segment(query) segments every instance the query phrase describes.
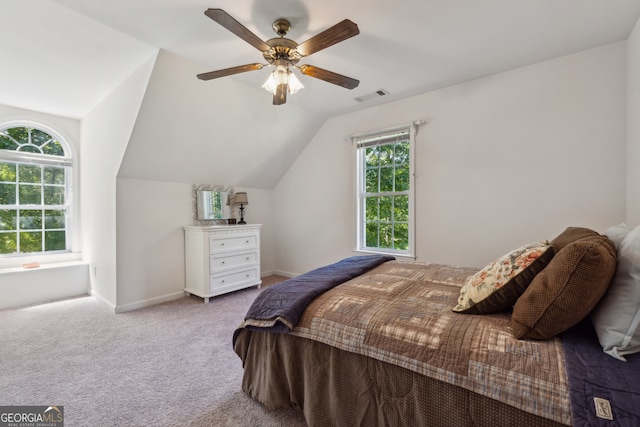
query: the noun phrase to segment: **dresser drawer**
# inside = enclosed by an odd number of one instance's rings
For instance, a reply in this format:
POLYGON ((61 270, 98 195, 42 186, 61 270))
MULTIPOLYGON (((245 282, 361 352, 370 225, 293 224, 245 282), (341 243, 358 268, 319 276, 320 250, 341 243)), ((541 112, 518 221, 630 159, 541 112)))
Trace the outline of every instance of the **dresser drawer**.
POLYGON ((233 250, 238 250, 248 248, 256 248, 258 244, 258 237, 255 235, 246 235, 244 236, 210 236, 210 253, 214 253, 233 250))
POLYGON ((254 281, 258 280, 258 271, 255 267, 250 269, 239 271, 231 272, 227 274, 217 274, 210 277, 210 291, 213 293, 221 288, 228 287, 232 287, 243 282, 254 281))
POLYGON ((216 255, 210 256, 210 273, 214 273, 221 270, 237 267, 255 265, 257 262, 257 252, 247 252, 245 253, 230 255, 216 255))

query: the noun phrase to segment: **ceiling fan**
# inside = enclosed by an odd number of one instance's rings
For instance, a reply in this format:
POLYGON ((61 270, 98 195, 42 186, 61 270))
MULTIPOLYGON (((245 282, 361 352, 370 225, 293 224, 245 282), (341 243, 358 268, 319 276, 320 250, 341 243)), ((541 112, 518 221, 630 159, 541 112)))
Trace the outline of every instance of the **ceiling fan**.
POLYGON ((353 90, 359 84, 358 80, 317 67, 310 65, 296 65, 303 58, 359 34, 359 30, 356 24, 346 19, 314 36, 300 44, 284 37, 291 28, 290 22, 283 18, 277 19, 272 26, 278 37, 263 41, 227 13, 221 9, 209 9, 204 12, 207 16, 257 49, 261 51, 268 64, 253 63, 200 74, 196 76, 202 80, 208 80, 240 73, 261 69, 266 65, 275 66, 275 70, 269 77, 263 87, 273 93, 273 105, 280 105, 286 103, 287 92, 294 93, 303 87, 290 68, 296 67, 302 74, 353 90))

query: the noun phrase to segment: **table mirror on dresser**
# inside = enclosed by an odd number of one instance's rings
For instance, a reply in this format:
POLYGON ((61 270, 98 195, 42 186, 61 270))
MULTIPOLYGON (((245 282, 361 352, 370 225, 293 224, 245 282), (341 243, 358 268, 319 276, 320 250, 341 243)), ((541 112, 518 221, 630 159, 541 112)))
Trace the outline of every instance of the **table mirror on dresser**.
POLYGON ((228 219, 235 218, 233 204, 232 204, 235 193, 233 187, 226 186, 202 184, 198 185, 194 184, 192 190, 193 225, 225 225, 229 223, 228 219))

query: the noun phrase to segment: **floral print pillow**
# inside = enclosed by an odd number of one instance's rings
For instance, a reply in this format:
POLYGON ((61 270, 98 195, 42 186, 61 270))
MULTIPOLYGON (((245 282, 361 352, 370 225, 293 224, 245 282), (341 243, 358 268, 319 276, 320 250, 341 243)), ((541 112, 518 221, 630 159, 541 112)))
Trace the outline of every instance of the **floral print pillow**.
POLYGON ((499 312, 511 309, 519 297, 525 290, 534 277, 548 264, 555 254, 555 248, 545 241, 525 245, 498 258, 472 276, 462 288, 456 305, 452 310, 456 312, 474 314, 486 314, 499 312))

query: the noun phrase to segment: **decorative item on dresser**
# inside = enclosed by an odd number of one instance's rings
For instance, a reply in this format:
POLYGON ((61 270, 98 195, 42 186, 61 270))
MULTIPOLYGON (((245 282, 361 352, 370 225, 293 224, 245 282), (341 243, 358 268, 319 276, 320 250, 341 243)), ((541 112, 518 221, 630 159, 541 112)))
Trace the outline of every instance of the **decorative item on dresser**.
POLYGON ((184 226, 185 234, 185 248, 186 292, 204 298, 204 302, 208 303, 210 297, 253 286, 261 287, 260 271, 260 234, 261 224, 246 225, 184 226))
POLYGON ((248 205, 248 201, 247 194, 246 192, 239 192, 235 194, 234 204, 238 205, 239 203, 240 207, 240 220, 237 224, 247 224, 244 220, 244 205, 248 205))
POLYGON ((192 184, 192 198, 193 220, 193 225, 225 225, 230 223, 229 219, 235 219, 234 214, 234 208, 229 202, 235 198, 234 188, 227 186, 203 184, 192 184))

